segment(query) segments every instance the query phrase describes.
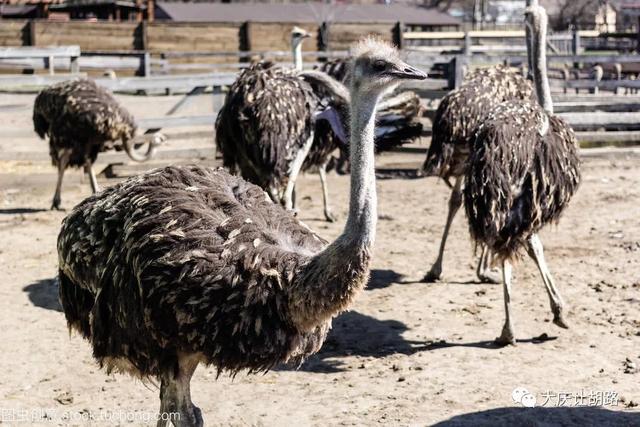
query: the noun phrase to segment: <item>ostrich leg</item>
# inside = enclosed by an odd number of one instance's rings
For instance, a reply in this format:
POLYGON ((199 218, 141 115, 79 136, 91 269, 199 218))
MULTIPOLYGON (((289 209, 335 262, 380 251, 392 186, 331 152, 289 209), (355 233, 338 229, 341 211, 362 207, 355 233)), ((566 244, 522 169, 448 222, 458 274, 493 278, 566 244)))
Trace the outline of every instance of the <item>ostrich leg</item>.
POLYGON ((326 160, 319 168, 319 175, 322 187, 323 194, 324 212, 325 217, 328 222, 336 222, 336 217, 332 213, 329 204, 329 198, 327 182, 326 171, 329 160, 326 160))
POLYGON ((291 165, 289 173, 289 177, 283 197, 283 204, 287 210, 293 210, 293 193, 298 175, 307 156, 314 139, 314 132, 311 130, 310 136, 296 155, 291 165))
POLYGON ((161 385, 160 396, 161 402, 160 413, 158 418, 157 427, 168 427, 171 421, 175 427, 203 427, 203 421, 200 409, 195 406, 191 400, 190 387, 190 382, 198 363, 198 359, 187 356, 181 356, 179 359, 179 365, 176 372, 169 372, 164 374, 161 379, 161 385))
POLYGON ((491 264, 492 256, 491 251, 485 246, 487 245, 482 245, 482 253, 478 265, 476 272, 478 278, 484 283, 500 283, 500 271, 496 268, 491 268, 491 264))
POLYGON ((549 296, 551 308, 554 315, 554 319, 553 322, 558 326, 565 328, 569 327, 564 317, 564 303, 554 282, 545 260, 542 242, 537 234, 533 234, 529 237, 527 247, 528 253, 532 259, 536 262, 549 296))
POLYGON ((447 219, 442 237, 437 260, 435 262, 428 273, 424 276, 423 282, 433 282, 440 279, 442 272, 442 268, 443 256, 447 237, 453 220, 462 203, 462 187, 463 177, 457 177, 449 200, 449 209, 447 219))
POLYGON ((89 177, 92 190, 94 194, 100 191, 100 187, 99 187, 95 173, 92 167, 92 163, 88 160, 85 164, 84 168, 85 172, 89 177))
POLYGON ((67 149, 64 149, 59 151, 58 158, 58 173, 56 189, 54 195, 52 203, 51 210, 60 210, 61 196, 61 189, 63 178, 64 173, 70 159, 71 151, 67 149))
POLYGON ((511 303, 511 289, 512 267, 508 260, 504 260, 503 263, 503 286, 504 292, 505 318, 505 323, 501 335, 496 340, 496 344, 507 345, 515 345, 516 343, 511 316, 510 301, 511 303))

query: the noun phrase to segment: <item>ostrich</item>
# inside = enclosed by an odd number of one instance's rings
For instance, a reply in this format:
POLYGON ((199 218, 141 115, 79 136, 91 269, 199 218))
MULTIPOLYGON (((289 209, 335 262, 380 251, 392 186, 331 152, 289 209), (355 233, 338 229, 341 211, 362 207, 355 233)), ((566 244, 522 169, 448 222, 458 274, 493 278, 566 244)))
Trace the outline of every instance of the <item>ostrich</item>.
MULTIPOLYGON (((462 193, 464 185, 464 179, 472 146, 471 138, 478 126, 482 123, 489 111, 509 99, 532 99, 533 89, 530 83, 518 71, 500 65, 495 67, 475 71, 468 74, 464 83, 458 88, 450 92, 441 101, 434 116, 432 140, 421 172, 426 176, 440 176, 452 190, 448 205, 448 213, 436 261, 422 280, 432 282, 441 279, 445 246, 451 224, 462 203, 462 193), (449 183, 453 177, 454 183, 449 183)), ((476 274, 484 282, 499 282, 496 274, 489 269, 490 253, 483 247, 476 274)))
POLYGON ((564 328, 568 327, 564 314, 564 304, 545 262, 542 244, 537 232, 547 223, 556 222, 578 187, 580 179, 578 149, 575 134, 568 124, 554 114, 547 74, 545 45, 547 16, 543 7, 533 6, 526 9, 525 20, 533 35, 532 52, 533 73, 536 93, 539 101, 513 100, 495 107, 476 133, 464 190, 464 201, 471 234, 475 241, 489 248, 503 265, 503 282, 506 319, 501 335, 496 339, 499 344, 516 344, 510 307, 511 293, 511 260, 517 257, 519 250, 524 247, 531 258, 536 262, 549 296, 555 324, 564 328))
MULTIPOLYGON (((323 145, 323 141, 314 139, 317 122, 325 118, 329 126, 336 126, 340 121, 336 116, 337 112, 344 109, 348 102, 348 91, 336 83, 321 77, 316 73, 305 73, 275 66, 268 62, 258 62, 241 72, 227 94, 216 121, 216 142, 223 157, 223 165, 234 172, 238 169, 244 178, 266 190, 274 201, 282 203, 287 209, 293 209, 295 184, 300 171, 318 167, 323 188, 325 218, 330 221, 335 220, 329 208, 325 172, 330 153, 337 148, 337 139, 323 145)), ((301 42, 309 35, 303 30, 295 27, 291 34, 296 67, 301 68, 301 42)), ((336 128, 336 135, 344 135, 344 131, 336 128)))
POLYGON ((89 176, 92 190, 95 193, 100 190, 92 166, 97 157, 98 153, 112 149, 124 149, 131 159, 141 162, 150 159, 155 152, 156 147, 164 137, 159 134, 149 144, 148 151, 143 155, 136 152, 131 141, 136 131, 136 125, 131 114, 119 104, 111 94, 91 80, 85 79, 77 79, 63 82, 47 87, 38 94, 34 104, 33 117, 34 129, 41 139, 49 136, 49 146, 52 162, 58 169, 57 183, 51 209, 60 209, 62 180, 66 168, 71 166, 82 167, 89 176), (116 144, 120 140, 122 145, 116 144))
POLYGON ((190 380, 199 362, 233 374, 239 371, 264 372, 282 362, 300 362, 321 347, 334 316, 348 308, 368 279, 377 218, 374 155, 375 108, 382 94, 404 79, 424 79, 427 75, 401 61, 397 51, 388 44, 369 39, 355 46, 354 78, 351 87, 351 179, 349 213, 343 233, 329 245, 257 187, 221 169, 210 169, 197 166, 170 166, 133 177, 81 202, 64 221, 58 239, 60 298, 69 327, 78 331, 92 343, 94 357, 109 371, 124 371, 140 377, 157 378, 160 382, 161 413, 180 413, 176 426, 201 426, 201 412, 191 401, 190 380))

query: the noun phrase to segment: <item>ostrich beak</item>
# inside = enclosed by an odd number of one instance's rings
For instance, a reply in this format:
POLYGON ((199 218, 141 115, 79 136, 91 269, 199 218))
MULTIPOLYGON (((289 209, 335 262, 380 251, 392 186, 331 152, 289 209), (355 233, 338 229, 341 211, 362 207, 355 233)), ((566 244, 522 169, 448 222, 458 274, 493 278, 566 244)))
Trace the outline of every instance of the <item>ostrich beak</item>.
POLYGON ((389 72, 391 76, 397 79, 408 80, 423 80, 428 78, 427 74, 420 70, 407 64, 402 61, 397 62, 389 72))

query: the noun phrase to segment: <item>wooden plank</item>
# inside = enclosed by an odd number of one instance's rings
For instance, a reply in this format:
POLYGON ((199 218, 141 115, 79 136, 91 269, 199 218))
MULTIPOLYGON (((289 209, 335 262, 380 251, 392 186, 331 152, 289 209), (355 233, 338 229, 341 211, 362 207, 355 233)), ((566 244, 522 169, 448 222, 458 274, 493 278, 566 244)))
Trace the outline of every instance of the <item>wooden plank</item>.
POLYGON ((86 73, 79 73, 75 74, 67 74, 45 75, 0 75, 0 89, 1 89, 32 88, 46 87, 52 84, 79 77, 86 77, 86 73))
POLYGON ((46 46, 72 44, 78 44, 82 50, 94 50, 98 49, 109 50, 129 50, 134 49, 141 43, 137 43, 138 23, 130 22, 114 22, 102 21, 94 22, 80 21, 56 22, 44 20, 32 20, 34 40, 31 42, 36 46, 46 46))
POLYGON ((186 116, 169 116, 154 118, 137 119, 138 127, 151 129, 174 128, 178 127, 201 126, 212 126, 216 118, 216 114, 210 114, 206 115, 186 116))
POLYGON ((559 116, 566 120, 574 129, 590 129, 603 127, 606 128, 620 128, 625 129, 640 128, 640 112, 617 112, 613 113, 605 112, 580 113, 560 113, 559 116))
POLYGON ((224 86, 232 84, 236 80, 237 73, 232 72, 230 73, 216 73, 185 75, 161 76, 135 77, 128 77, 115 79, 105 78, 100 78, 96 79, 97 83, 113 91, 163 90, 168 89, 172 90, 185 89, 190 89, 200 86, 224 86))
POLYGON ((587 131, 583 132, 577 132, 578 140, 582 143, 596 143, 619 144, 640 144, 640 131, 622 131, 608 132, 587 131))
POLYGON ((0 47, 0 58, 47 58, 52 56, 55 57, 67 57, 80 56, 81 53, 79 45, 70 45, 68 46, 46 47, 0 47))

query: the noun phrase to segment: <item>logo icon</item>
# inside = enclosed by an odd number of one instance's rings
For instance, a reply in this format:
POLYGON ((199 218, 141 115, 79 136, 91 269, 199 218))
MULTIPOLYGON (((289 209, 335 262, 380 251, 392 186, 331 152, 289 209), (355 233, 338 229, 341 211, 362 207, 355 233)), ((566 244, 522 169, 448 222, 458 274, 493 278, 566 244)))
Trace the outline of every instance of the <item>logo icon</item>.
POLYGON ((516 387, 512 392, 512 398, 514 402, 519 403, 528 408, 534 408, 536 404, 536 397, 525 388, 523 387, 516 387))

